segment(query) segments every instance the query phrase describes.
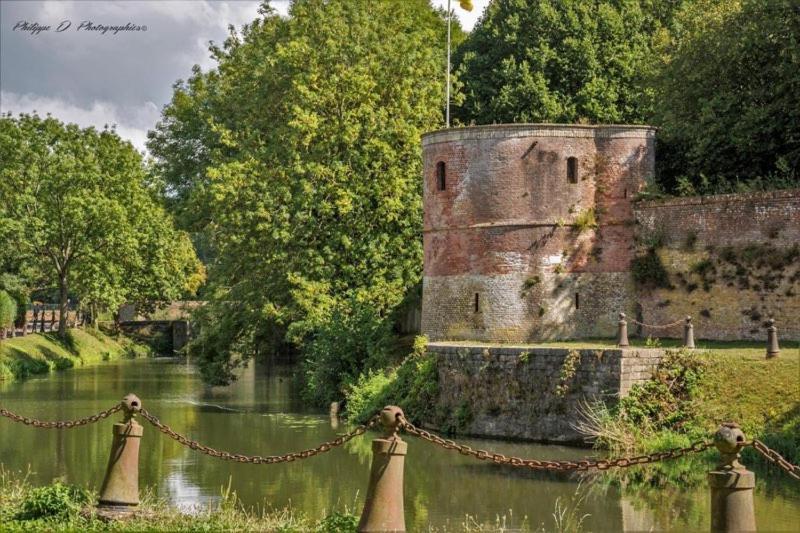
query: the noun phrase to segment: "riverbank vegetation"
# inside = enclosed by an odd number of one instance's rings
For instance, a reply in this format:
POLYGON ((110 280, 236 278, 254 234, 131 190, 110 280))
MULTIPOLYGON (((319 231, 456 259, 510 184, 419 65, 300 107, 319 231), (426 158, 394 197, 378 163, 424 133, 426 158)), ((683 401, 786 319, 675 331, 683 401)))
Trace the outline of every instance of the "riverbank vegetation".
POLYGON ((24 379, 31 376, 79 366, 90 365, 121 358, 131 358, 147 356, 151 353, 147 347, 136 344, 122 336, 111 336, 91 327, 84 329, 68 329, 63 338, 55 333, 41 333, 8 339, 0 343, 0 381, 10 381, 24 379))
MULTIPOLYGON (((707 440, 722 422, 738 422, 749 439, 758 438, 793 462, 800 463, 800 391, 797 380, 800 373, 800 350, 786 347, 779 358, 765 359, 763 345, 754 343, 710 343, 714 348, 694 350, 668 349, 653 378, 632 388, 628 396, 611 408, 598 404, 587 404, 584 409, 585 421, 581 427, 597 448, 610 450, 613 454, 645 453, 686 446, 697 440, 707 440)), ((749 462, 761 462, 762 458, 748 449, 745 456, 749 462)))
POLYGON ((142 157, 129 142, 123 141, 113 129, 81 128, 74 124, 65 124, 53 117, 24 114, 14 117, 9 113, 0 117, 0 239, 13 245, 0 246, 0 267, 3 289, 10 283, 24 287, 18 296, 18 326, 31 296, 58 302, 60 308, 58 330, 63 339, 67 337, 67 305, 76 299, 93 320, 102 309, 116 310, 123 302, 136 302, 143 306, 173 299, 195 291, 204 278, 204 270, 186 233, 177 230, 154 190, 142 157))

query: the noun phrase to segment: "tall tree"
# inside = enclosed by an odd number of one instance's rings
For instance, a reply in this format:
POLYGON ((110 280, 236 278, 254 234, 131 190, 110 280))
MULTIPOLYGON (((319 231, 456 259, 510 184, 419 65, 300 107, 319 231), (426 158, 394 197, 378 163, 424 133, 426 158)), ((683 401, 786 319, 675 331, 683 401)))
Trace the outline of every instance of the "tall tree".
POLYGON ((184 290, 188 273, 200 269, 196 257, 186 251, 187 236, 173 229, 170 219, 145 186, 146 178, 140 154, 111 130, 82 129, 74 124, 65 124, 54 118, 23 114, 16 119, 9 114, 0 118, 0 217, 3 227, 15 237, 15 262, 37 272, 40 279, 47 280, 58 287, 60 307, 59 334, 66 334, 66 311, 69 295, 74 292, 83 299, 114 307, 127 300, 167 300, 179 296, 184 290))
POLYGON ((212 303, 204 308, 202 334, 194 345, 209 381, 225 382, 236 362, 273 347, 284 338, 299 343, 307 333, 344 301, 355 299, 385 312, 400 302, 407 289, 419 281, 421 261, 420 135, 441 125, 444 98, 445 28, 443 13, 433 10, 427 0, 411 0, 402 2, 298 0, 292 3, 288 18, 280 18, 264 3, 261 17, 213 51, 219 66, 210 74, 197 73, 189 84, 179 85, 150 146, 161 168, 200 168, 189 193, 191 210, 203 214, 207 232, 212 235, 217 258, 210 268, 212 303), (159 146, 189 146, 202 144, 201 154, 210 154, 212 164, 178 154, 159 146))
POLYGON ((655 121, 660 127, 659 178, 669 191, 685 194, 731 192, 741 188, 800 186, 800 6, 796 0, 703 0, 681 14, 683 32, 664 53, 665 64, 654 81, 657 93, 655 121))
POLYGON ((681 0, 494 0, 487 8, 479 22, 454 57, 460 85, 459 106, 454 107, 454 115, 464 123, 490 124, 494 122, 641 123, 649 116, 653 96, 644 82, 653 65, 652 56, 655 42, 663 36, 681 0))

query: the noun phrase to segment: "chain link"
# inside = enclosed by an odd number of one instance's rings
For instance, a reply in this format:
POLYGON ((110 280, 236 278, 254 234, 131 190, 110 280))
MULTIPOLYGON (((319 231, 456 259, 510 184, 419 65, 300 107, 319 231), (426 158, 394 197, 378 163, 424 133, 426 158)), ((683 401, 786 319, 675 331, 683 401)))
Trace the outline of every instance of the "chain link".
POLYGON ((800 480, 800 466, 794 465, 789 462, 776 451, 769 448, 761 440, 754 439, 751 444, 761 455, 771 462, 777 465, 795 479, 800 480))
POLYGON ((0 416, 2 416, 23 424, 39 428, 54 429, 66 429, 83 426, 94 423, 106 418, 122 409, 122 404, 118 404, 111 408, 96 414, 76 420, 66 421, 43 421, 33 418, 24 417, 0 407, 0 416))
POLYGON ((631 318, 627 319, 630 323, 650 329, 668 329, 676 326, 681 324, 685 322, 685 319, 681 319, 674 322, 668 324, 658 325, 654 325, 643 323, 631 318))
POLYGON ((294 461, 298 459, 306 459, 329 451, 346 443, 355 437, 363 434, 369 429, 376 425, 379 420, 379 415, 373 416, 366 424, 358 426, 349 432, 329 441, 324 442, 313 448, 281 455, 271 456, 252 456, 221 451, 202 444, 172 430, 168 425, 164 424, 157 418, 144 409, 140 409, 139 414, 159 430, 166 435, 187 447, 212 457, 244 463, 259 464, 274 464, 294 461))
POLYGON ((404 419, 401 423, 406 432, 448 450, 454 450, 463 455, 471 456, 477 459, 510 466, 540 470, 569 471, 586 471, 590 469, 606 470, 615 467, 625 468, 635 465, 651 463, 664 460, 678 458, 693 453, 701 452, 712 446, 712 442, 704 441, 698 441, 687 447, 671 449, 666 451, 632 457, 603 460, 563 461, 551 461, 521 458, 492 452, 487 450, 474 449, 466 445, 459 444, 452 440, 447 439, 418 428, 404 419))

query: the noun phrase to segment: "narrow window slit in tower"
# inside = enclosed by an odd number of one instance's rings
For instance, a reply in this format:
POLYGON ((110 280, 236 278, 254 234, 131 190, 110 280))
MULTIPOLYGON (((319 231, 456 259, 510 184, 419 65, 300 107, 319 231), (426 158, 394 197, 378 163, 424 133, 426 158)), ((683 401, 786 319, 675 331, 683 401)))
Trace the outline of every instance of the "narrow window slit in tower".
POLYGON ((580 302, 579 297, 579 293, 575 293, 575 309, 579 309, 580 302))
POLYGON ((479 296, 478 292, 477 294, 476 292, 474 295, 474 312, 477 313, 480 311, 479 296))
POLYGON ((446 167, 445 162, 439 161, 436 166, 437 189, 440 191, 444 191, 446 188, 446 167))
POLYGON ((624 189, 624 193, 623 197, 626 198, 627 198, 627 192, 628 194, 627 188, 624 189))
POLYGON ((569 157, 567 160, 567 176, 569 183, 578 183, 578 162, 576 157, 569 157))

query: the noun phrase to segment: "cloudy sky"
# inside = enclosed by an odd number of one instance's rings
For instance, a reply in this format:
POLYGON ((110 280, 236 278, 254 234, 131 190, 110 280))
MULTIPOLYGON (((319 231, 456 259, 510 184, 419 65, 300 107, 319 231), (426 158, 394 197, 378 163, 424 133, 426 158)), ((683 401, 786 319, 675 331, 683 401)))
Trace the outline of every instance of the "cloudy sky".
MULTIPOLYGON (((259 1, 247 0, 210 1, 204 0, 69 1, 1 0, 0 5, 0 112, 49 112, 61 120, 87 126, 117 125, 117 132, 143 151, 147 131, 158 121, 161 109, 170 99, 174 81, 188 77, 195 63, 206 69, 214 65, 208 54, 208 41, 222 42, 227 34, 228 24, 239 26, 256 18, 259 1), (126 25, 140 26, 139 31, 103 32, 98 26, 126 25), (84 21, 91 22, 95 29, 80 27, 84 21), (50 28, 39 31, 35 25, 50 28)), ((456 9, 463 26, 470 30, 490 0, 472 0, 476 8, 470 13, 456 9)), ((281 13, 286 14, 290 0, 273 0, 272 5, 281 13)), ((448 0, 432 0, 435 5, 445 6, 448 0)))

